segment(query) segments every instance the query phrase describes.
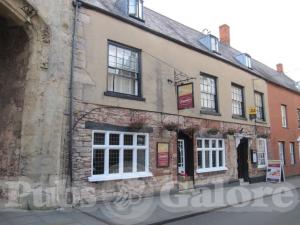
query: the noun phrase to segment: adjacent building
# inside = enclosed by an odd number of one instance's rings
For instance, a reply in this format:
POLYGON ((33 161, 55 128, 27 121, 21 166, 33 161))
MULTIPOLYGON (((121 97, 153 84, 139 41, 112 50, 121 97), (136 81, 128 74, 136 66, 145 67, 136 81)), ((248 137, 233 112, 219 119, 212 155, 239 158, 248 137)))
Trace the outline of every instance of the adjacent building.
POLYGON ((300 175, 300 101, 300 92, 295 82, 285 75, 282 64, 277 64, 277 72, 274 72, 272 78, 274 83, 268 83, 269 103, 269 108, 272 113, 270 113, 271 129, 271 151, 270 158, 272 159, 281 160, 284 165, 286 176, 300 175))

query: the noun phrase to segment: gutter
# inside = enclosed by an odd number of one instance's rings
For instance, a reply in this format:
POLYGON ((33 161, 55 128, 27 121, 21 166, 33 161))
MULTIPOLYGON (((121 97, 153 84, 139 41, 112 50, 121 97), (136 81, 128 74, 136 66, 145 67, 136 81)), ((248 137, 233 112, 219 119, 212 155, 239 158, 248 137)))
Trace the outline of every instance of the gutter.
MULTIPOLYGON (((74 0, 73 4, 75 8, 74 18, 73 25, 72 41, 71 58, 70 78, 69 85, 69 127, 68 129, 69 133, 68 146, 68 159, 69 185, 70 189, 72 187, 73 177, 73 170, 72 159, 73 153, 72 155, 73 143, 73 82, 74 78, 75 58, 75 52, 77 37, 76 39, 77 31, 78 12, 81 5, 80 1, 74 0)), ((69 194, 71 195, 72 191, 69 194)), ((71 199, 73 198, 68 198, 71 199)))
POLYGON ((176 43, 187 48, 213 58, 217 60, 225 63, 242 70, 255 76, 260 78, 265 81, 281 87, 300 95, 300 92, 297 91, 284 86, 284 85, 278 83, 267 79, 260 74, 253 71, 251 71, 230 61, 223 58, 221 58, 209 52, 207 52, 194 46, 188 44, 176 39, 156 31, 137 23, 130 20, 119 15, 112 13, 101 8, 90 3, 88 3, 83 0, 76 0, 81 3, 81 5, 88 9, 93 10, 97 12, 99 12, 114 18, 131 25, 139 28, 153 34, 165 39, 176 43))

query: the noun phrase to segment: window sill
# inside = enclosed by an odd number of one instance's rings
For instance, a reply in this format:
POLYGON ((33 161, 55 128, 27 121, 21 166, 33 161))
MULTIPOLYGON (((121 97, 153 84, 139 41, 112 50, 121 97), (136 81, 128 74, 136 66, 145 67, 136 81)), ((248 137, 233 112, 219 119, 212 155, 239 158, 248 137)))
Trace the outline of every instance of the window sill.
POLYGON ((115 92, 108 91, 104 92, 105 97, 106 96, 120 98, 131 100, 141 101, 145 101, 145 98, 138 96, 131 95, 119 93, 115 92))
POLYGON ((152 173, 148 172, 137 172, 137 173, 119 174, 101 175, 94 175, 88 178, 88 181, 91 182, 107 181, 120 180, 130 179, 141 178, 152 177, 153 175, 152 173))
POLYGON ((217 172, 226 171, 229 169, 226 167, 219 167, 217 168, 213 168, 201 169, 197 169, 196 172, 198 173, 202 173, 217 172))
POLYGON ((128 16, 139 21, 145 23, 145 20, 136 16, 132 15, 130 15, 128 16))
POLYGON ((217 116, 221 116, 221 114, 217 112, 206 110, 202 109, 204 110, 200 110, 200 114, 207 115, 217 116))
POLYGON ((231 117, 234 119, 247 121, 247 118, 242 116, 234 115, 231 117))
POLYGON ((264 170, 268 169, 267 168, 266 164, 265 166, 257 166, 257 169, 264 170))
POLYGON ((267 124, 267 122, 263 120, 257 120, 254 122, 262 124, 267 124))

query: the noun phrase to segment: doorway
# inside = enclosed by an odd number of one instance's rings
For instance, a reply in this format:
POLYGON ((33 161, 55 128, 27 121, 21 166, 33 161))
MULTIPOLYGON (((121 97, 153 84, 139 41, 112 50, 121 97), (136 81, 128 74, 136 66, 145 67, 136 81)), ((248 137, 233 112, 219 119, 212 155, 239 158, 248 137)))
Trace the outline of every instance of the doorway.
POLYGON ((177 159, 178 175, 182 175, 190 177, 193 179, 194 173, 194 155, 193 142, 193 138, 187 135, 182 132, 178 132, 177 139, 177 159))
POLYGON ((248 139, 246 138, 242 138, 244 139, 241 139, 240 143, 237 148, 237 154, 238 172, 238 178, 240 179, 244 179, 245 182, 249 181, 249 173, 248 156, 248 139))

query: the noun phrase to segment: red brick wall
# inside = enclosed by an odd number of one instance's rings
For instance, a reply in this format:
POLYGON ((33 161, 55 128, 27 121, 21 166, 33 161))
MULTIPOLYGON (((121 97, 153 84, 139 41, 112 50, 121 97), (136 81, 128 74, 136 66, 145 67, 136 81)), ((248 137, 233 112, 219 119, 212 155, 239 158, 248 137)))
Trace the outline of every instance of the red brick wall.
POLYGON ((299 144, 297 142, 297 140, 300 135, 300 129, 298 129, 298 120, 297 109, 300 109, 300 95, 287 90, 283 88, 269 83, 268 85, 269 105, 271 128, 271 153, 269 156, 270 159, 279 159, 279 155, 278 142, 280 141, 285 142, 285 154, 286 164, 285 168, 287 177, 288 176, 300 174, 300 172, 299 144), (287 121, 288 125, 287 128, 282 128, 281 111, 281 104, 286 105, 287 109, 287 121), (290 152, 289 143, 291 142, 295 143, 295 156, 296 164, 291 166, 290 152))

